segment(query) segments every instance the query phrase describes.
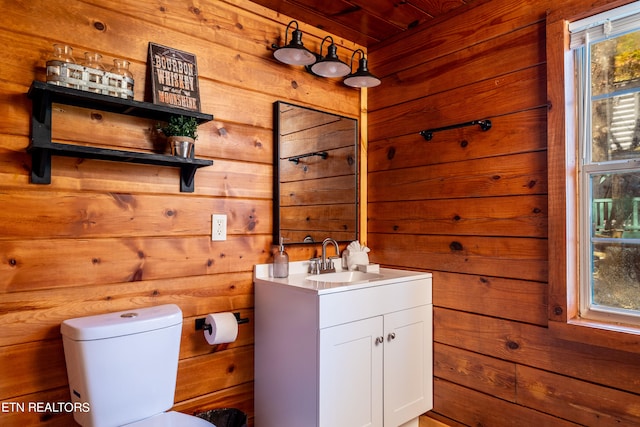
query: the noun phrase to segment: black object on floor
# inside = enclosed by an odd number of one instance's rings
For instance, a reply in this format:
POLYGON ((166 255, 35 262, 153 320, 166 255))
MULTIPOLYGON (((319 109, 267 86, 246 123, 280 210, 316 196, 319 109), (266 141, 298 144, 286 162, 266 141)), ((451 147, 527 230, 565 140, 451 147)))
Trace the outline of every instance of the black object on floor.
POLYGON ((234 408, 224 408, 220 409, 216 409, 196 414, 196 416, 212 423, 217 427, 247 427, 247 415, 243 412, 234 408))

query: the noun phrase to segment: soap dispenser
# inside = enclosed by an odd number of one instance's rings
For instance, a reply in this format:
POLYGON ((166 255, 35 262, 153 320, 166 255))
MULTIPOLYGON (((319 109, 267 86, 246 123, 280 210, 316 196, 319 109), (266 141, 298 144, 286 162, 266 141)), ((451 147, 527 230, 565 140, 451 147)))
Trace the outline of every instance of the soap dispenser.
POLYGON ((289 258, 287 253, 284 249, 284 238, 280 236, 280 242, 279 251, 274 254, 273 271, 273 278, 284 278, 288 277, 289 269, 289 258))

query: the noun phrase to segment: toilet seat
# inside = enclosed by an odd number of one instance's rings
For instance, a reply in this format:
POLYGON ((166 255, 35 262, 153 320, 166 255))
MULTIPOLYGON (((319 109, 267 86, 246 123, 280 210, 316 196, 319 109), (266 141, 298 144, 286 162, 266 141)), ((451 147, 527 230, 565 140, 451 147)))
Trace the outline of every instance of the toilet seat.
POLYGON ((153 416, 133 423, 127 424, 122 427, 216 427, 211 423, 201 418, 174 411, 170 411, 153 416))

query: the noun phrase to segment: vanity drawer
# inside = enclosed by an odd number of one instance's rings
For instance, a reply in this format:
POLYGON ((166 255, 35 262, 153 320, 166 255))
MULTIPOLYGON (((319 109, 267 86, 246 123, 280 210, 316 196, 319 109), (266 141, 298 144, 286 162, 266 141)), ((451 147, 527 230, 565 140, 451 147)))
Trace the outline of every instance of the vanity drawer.
POLYGON ((432 303, 432 281, 430 277, 416 280, 406 281, 339 292, 320 295, 319 300, 319 329, 407 309, 432 303))

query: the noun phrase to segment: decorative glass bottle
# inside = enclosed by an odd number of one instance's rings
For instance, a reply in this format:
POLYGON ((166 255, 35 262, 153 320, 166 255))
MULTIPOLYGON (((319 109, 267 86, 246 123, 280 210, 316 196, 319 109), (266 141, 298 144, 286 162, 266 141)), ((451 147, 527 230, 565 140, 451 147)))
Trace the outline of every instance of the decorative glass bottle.
POLYGON ((84 80, 89 82, 88 90, 94 92, 101 93, 102 91, 99 85, 103 84, 104 71, 104 67, 102 64, 102 55, 95 52, 85 52, 85 62, 84 60, 85 71, 84 80))
POLYGON ((133 76, 129 69, 130 62, 128 60, 115 58, 117 59, 113 59, 114 65, 110 71, 116 74, 117 74, 128 77, 133 78, 133 76))
POLYGON ((122 77, 122 80, 113 78, 109 80, 109 85, 117 88, 120 90, 115 95, 125 98, 133 99, 133 91, 134 83, 133 76, 129 69, 130 62, 127 60, 117 58, 113 60, 114 64, 110 71, 112 73, 122 77), (120 95, 124 94, 124 96, 120 95))
POLYGON ((50 59, 69 63, 76 63, 76 62, 73 56, 73 48, 65 44, 57 44, 57 43, 53 45, 53 53, 50 59))
POLYGON ((76 83, 69 81, 69 78, 76 79, 81 77, 76 67, 73 66, 76 62, 73 56, 73 49, 69 46, 65 44, 59 44, 57 43, 53 45, 53 52, 47 62, 46 67, 47 82, 53 84, 76 88, 79 86, 76 83), (73 65, 70 67, 67 65, 73 65))
POLYGON ((104 67, 102 64, 102 55, 98 53, 94 52, 85 52, 85 58, 84 65, 87 67, 99 70, 104 71, 104 67))

